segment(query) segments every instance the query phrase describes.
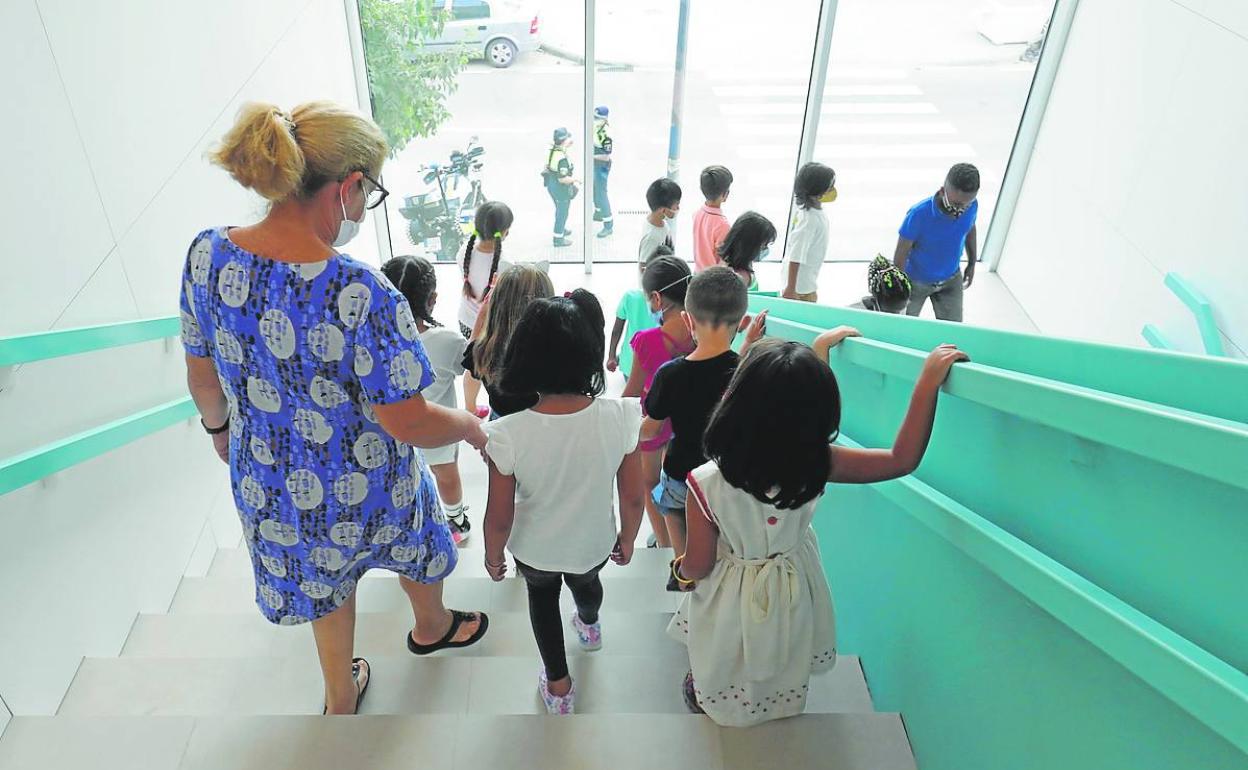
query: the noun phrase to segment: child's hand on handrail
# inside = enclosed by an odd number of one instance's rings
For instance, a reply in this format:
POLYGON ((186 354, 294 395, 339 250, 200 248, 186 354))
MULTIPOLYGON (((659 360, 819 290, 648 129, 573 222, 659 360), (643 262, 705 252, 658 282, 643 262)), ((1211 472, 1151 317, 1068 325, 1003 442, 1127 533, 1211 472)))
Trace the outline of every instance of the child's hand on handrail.
POLYGON ((746 335, 740 353, 742 356, 746 353, 751 345, 763 337, 766 333, 766 320, 769 311, 763 310, 752 319, 748 315, 744 317, 741 322, 741 328, 744 328, 746 335))
POLYGON ((928 355, 918 381, 918 385, 926 385, 937 389, 945 382, 952 367, 957 362, 970 360, 969 356, 952 344, 942 344, 936 348, 928 355))
POLYGON ((861 333, 855 328, 848 326, 840 326, 821 333, 811 346, 821 361, 828 362, 830 349, 838 345, 849 337, 861 337, 861 333))

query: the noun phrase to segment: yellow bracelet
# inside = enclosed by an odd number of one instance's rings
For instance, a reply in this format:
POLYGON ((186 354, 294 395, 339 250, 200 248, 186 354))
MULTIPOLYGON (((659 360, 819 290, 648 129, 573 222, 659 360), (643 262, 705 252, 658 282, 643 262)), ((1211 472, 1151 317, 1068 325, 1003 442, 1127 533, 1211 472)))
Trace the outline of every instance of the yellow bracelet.
POLYGON ((684 556, 683 554, 675 558, 672 563, 672 575, 679 585, 691 585, 697 582, 694 580, 686 579, 679 573, 679 567, 683 561, 684 556))

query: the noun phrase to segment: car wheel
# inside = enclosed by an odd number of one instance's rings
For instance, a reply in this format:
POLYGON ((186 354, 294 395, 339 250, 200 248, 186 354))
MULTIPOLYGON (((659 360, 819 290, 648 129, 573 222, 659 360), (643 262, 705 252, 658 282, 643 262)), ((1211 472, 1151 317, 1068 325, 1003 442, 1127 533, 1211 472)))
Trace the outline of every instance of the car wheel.
POLYGON ((504 38, 495 38, 487 43, 485 50, 485 58, 494 68, 507 68, 513 64, 518 53, 517 47, 510 41, 504 38))

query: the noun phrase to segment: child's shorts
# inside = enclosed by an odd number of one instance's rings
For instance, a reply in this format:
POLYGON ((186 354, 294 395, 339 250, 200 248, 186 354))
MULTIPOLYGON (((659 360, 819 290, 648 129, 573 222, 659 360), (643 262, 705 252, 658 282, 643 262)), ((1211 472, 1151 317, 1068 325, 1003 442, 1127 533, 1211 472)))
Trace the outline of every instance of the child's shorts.
POLYGON ((652 498, 660 513, 665 516, 676 516, 684 518, 687 493, 687 486, 685 481, 671 478, 665 471, 661 471, 659 483, 652 492, 652 498))
POLYGON ((458 448, 458 444, 451 444, 445 446, 433 448, 427 448, 422 450, 427 466, 438 466, 457 462, 458 448))

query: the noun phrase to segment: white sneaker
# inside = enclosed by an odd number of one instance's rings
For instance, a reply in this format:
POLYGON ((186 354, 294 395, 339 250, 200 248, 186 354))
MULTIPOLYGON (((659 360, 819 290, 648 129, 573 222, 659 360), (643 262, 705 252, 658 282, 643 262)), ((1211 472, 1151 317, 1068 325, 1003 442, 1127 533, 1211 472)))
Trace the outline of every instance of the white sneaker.
POLYGON ((546 671, 543 666, 539 674, 539 690, 548 715, 570 715, 574 713, 575 681, 571 681, 571 688, 565 696, 556 696, 550 692, 546 671))

